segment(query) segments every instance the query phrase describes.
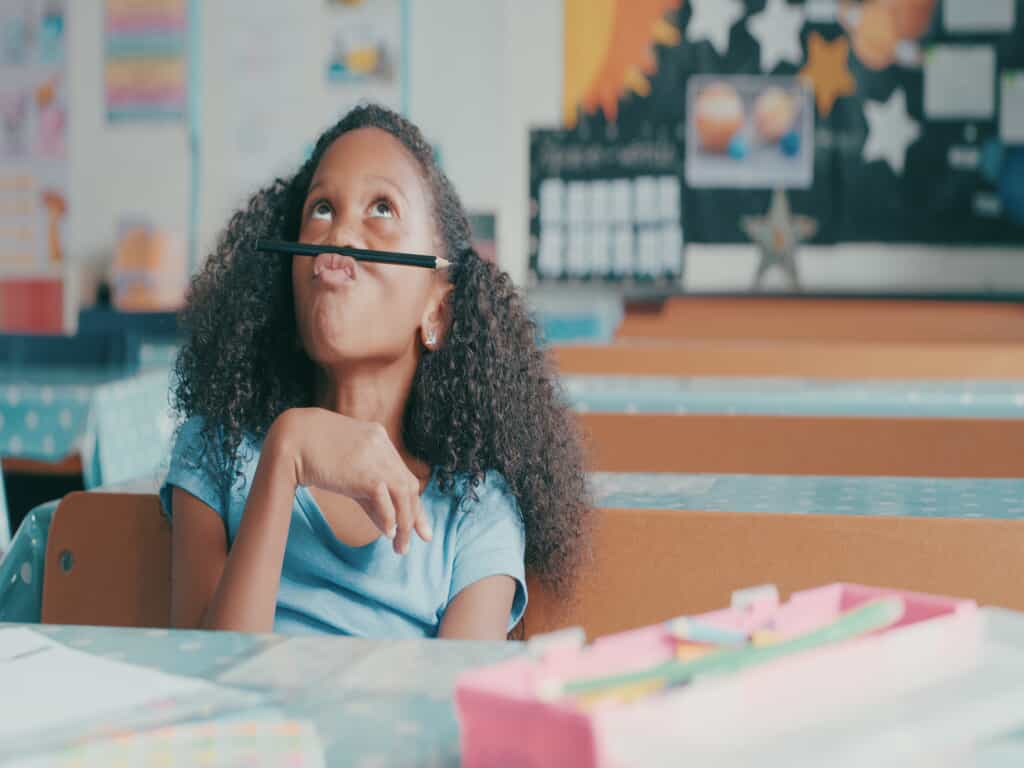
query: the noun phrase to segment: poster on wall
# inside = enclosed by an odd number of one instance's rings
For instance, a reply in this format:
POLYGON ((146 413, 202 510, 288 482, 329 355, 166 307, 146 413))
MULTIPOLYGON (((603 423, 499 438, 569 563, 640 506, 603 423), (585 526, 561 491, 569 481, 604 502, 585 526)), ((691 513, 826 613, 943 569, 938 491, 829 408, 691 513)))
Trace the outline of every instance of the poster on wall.
POLYGON ((188 25, 187 16, 187 0, 105 0, 105 102, 108 121, 114 122, 138 120, 175 120, 183 118, 186 109, 187 87, 186 39, 188 25))
MULTIPOLYGON (((303 27, 292 8, 284 3, 246 0, 222 0, 218 5, 218 28, 222 30, 221 44, 209 59, 231 83, 231 87, 222 89, 219 98, 223 136, 211 136, 221 162, 217 181, 227 186, 226 193, 232 207, 238 205, 250 194, 276 177, 294 169, 300 164, 309 134, 318 126, 301 124, 296 116, 303 114, 302 92, 295 83, 302 73, 296 66, 296 51, 304 50, 303 27)), ((306 77, 316 77, 310 71, 306 77)))
MULTIPOLYGON (((617 0, 596 4, 581 0, 565 0, 562 127, 566 142, 609 135, 626 144, 651 126, 684 127, 682 217, 688 245, 749 243, 762 254, 755 271, 761 273, 765 261, 789 262, 796 286, 794 251, 801 244, 857 246, 865 244, 959 247, 967 255, 980 247, 1020 247, 1024 237, 1024 0, 807 0, 617 0)), ((757 274, 736 279, 736 284, 759 285, 757 274)))
POLYGON ((681 197, 682 146, 677 132, 662 128, 625 142, 605 135, 586 139, 558 130, 532 130, 530 146, 530 263, 532 274, 543 281, 581 281, 596 282, 629 280, 651 282, 678 280, 683 270, 683 235, 681 197))
POLYGON ((405 3, 401 0, 351 0, 344 2, 321 0, 296 6, 272 0, 220 0, 214 8, 217 28, 222 31, 217 48, 210 53, 206 65, 231 85, 219 91, 218 102, 207 110, 220 116, 207 122, 214 128, 206 133, 206 144, 216 155, 214 180, 203 191, 213 197, 212 203, 204 203, 204 209, 226 216, 252 193, 276 177, 294 171, 309 154, 318 133, 360 101, 372 100, 402 111, 404 105, 402 68, 405 3))
POLYGON ((349 107, 363 100, 371 100, 399 111, 403 110, 402 72, 404 55, 403 26, 404 0, 324 0, 326 11, 325 22, 329 37, 324 64, 324 78, 331 88, 333 96, 342 100, 349 107))
POLYGON ((0 301, 0 330, 60 331, 62 326, 61 287, 67 237, 67 214, 68 202, 66 20, 67 8, 65 0, 23 0, 5 3, 0 10, 0 296, 22 296, 17 303, 0 301))

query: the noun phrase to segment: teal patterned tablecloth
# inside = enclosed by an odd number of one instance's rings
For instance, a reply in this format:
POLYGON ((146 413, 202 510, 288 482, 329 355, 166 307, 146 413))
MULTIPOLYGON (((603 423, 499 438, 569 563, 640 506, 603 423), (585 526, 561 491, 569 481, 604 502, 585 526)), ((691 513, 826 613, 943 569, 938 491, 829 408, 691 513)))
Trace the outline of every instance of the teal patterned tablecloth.
POLYGON ((902 381, 858 380, 842 381, 780 378, 620 376, 566 375, 561 378, 570 404, 579 412, 756 414, 814 416, 991 418, 1015 419, 1024 417, 1024 381, 962 380, 912 380, 902 381))
POLYGON ((105 483, 116 483, 151 471, 165 459, 173 426, 169 402, 170 368, 158 357, 153 366, 129 373, 71 368, 0 368, 0 455, 44 461, 58 461, 76 452, 81 454, 85 487, 93 488, 105 483))
POLYGON ((714 475, 659 473, 591 473, 597 506, 608 508, 675 509, 732 512, 754 512, 960 518, 1024 519, 1024 479, 786 476, 764 475, 714 475))

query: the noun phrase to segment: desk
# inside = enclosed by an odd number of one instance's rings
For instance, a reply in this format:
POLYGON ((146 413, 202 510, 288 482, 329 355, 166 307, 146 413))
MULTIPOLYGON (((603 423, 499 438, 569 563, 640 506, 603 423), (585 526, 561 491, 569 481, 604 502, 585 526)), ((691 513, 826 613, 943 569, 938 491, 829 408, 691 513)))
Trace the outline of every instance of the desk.
MULTIPOLYGON (((452 702, 455 679, 465 669, 499 662, 521 651, 519 644, 430 641, 379 641, 324 637, 289 637, 208 632, 48 626, 34 628, 74 649, 175 674, 194 676, 248 692, 248 703, 221 716, 267 715, 273 713, 313 723, 328 765, 361 766, 458 766, 459 760, 458 728, 452 702)), ((855 708, 846 721, 805 729, 762 750, 755 762, 766 767, 801 765, 828 755, 872 754, 876 766, 879 747, 903 750, 896 764, 907 764, 908 752, 940 742, 945 746, 943 766, 1005 768, 1021 765, 1024 758, 1024 731, 1019 730, 1024 693, 1021 683, 1024 618, 1018 613, 982 608, 985 630, 976 670, 899 695, 870 708, 855 708), (964 744, 957 750, 957 698, 967 692, 977 701, 982 690, 988 698, 987 722, 991 733, 976 745, 964 744)), ((50 742, 51 748, 80 734, 70 730, 50 742)), ((668 764, 684 763, 685 755, 677 755, 668 764)))
POLYGON ((105 483, 118 482, 153 470, 164 457, 172 429, 168 396, 169 370, 159 366, 131 373, 63 368, 0 369, 0 452, 9 462, 4 468, 16 470, 28 466, 18 461, 55 463, 67 470, 80 469, 87 489, 105 483))
POLYGON ((460 672, 471 667, 495 663, 521 651, 519 644, 436 641, 378 641, 320 636, 289 637, 218 632, 154 630, 43 625, 34 628, 72 648, 177 674, 194 676, 264 695, 264 704, 295 718, 313 722, 329 765, 393 766, 458 766, 458 730, 452 702, 455 679, 460 672))

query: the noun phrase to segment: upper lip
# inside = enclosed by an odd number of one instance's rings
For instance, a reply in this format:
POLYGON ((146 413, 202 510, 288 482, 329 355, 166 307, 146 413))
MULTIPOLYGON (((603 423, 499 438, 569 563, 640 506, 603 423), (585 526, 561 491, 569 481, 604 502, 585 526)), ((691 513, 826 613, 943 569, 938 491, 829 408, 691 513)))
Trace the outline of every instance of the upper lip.
POLYGON ((314 266, 314 278, 318 277, 324 270, 344 270, 352 280, 356 279, 356 261, 352 257, 335 253, 321 253, 315 257, 314 266))

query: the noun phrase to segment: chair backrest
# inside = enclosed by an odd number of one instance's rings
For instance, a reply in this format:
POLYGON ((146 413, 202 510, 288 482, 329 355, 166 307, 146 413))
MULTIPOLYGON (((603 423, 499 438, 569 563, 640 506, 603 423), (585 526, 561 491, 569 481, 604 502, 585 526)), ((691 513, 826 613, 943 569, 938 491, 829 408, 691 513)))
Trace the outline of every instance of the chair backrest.
POLYGON ((1024 340, 1024 305, 1007 302, 958 302, 927 300, 837 299, 797 297, 701 297, 688 296, 669 298, 657 312, 644 312, 628 307, 616 337, 719 339, 795 340, 891 342, 964 342, 971 343, 1018 342, 1024 340))
POLYGON ((47 543, 42 602, 42 621, 48 623, 151 627, 168 627, 170 618, 170 525, 162 513, 158 497, 154 494, 131 494, 92 492, 77 492, 65 497, 54 513, 47 543))
MULTIPOLYGON (((947 519, 611 509, 597 510, 594 555, 569 599, 557 598, 531 578, 531 597, 524 624, 527 637, 571 624, 581 624, 591 637, 721 606, 736 588, 771 582, 785 592, 842 580, 969 597, 983 603, 1024 610, 1024 566, 1019 555, 1024 549, 1024 522, 987 519, 947 519)), ((54 515, 46 556, 42 613, 43 622, 159 627, 168 625, 170 595, 169 528, 155 495, 89 492, 68 495, 54 515)))
POLYGON ((1024 420, 915 418, 817 417, 744 415, 580 413, 579 417, 588 445, 591 471, 806 475, 1013 478, 1024 476, 1024 420))
POLYGON ((582 625, 590 638, 724 606, 735 589, 773 582, 785 596, 794 591, 841 580, 971 598, 981 603, 1024 611, 1024 567, 1020 554, 1024 549, 1024 521, 985 519, 951 519, 649 510, 599 509, 592 562, 585 568, 570 600, 557 598, 533 582, 525 622, 526 637, 570 625, 582 625))

